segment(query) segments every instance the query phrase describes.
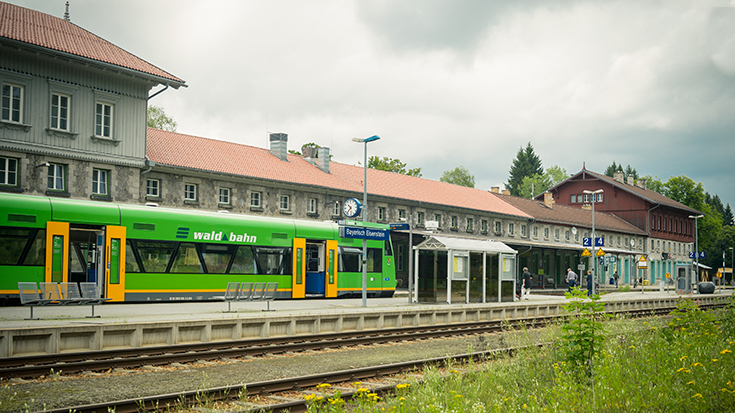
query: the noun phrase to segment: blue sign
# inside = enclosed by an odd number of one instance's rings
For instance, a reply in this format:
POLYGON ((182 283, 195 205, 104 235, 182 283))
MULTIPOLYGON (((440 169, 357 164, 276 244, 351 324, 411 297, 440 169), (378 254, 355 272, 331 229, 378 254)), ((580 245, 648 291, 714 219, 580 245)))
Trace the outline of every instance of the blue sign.
POLYGON ((703 251, 698 253, 699 255, 700 256, 696 257, 695 252, 689 252, 689 258, 692 259, 698 258, 703 259, 705 258, 705 251, 704 253, 703 251))
POLYGON ((389 239, 389 231, 385 230, 378 229, 374 229, 362 227, 348 227, 339 227, 339 233, 340 237, 345 238, 364 239, 377 240, 381 240, 385 241, 389 239))
POLYGON ((617 261, 617 257, 615 256, 609 256, 608 259, 610 263, 615 263, 617 261))
POLYGON ((409 224, 407 223, 391 223, 390 226, 390 230, 409 230, 410 228, 409 224))
POLYGON ((585 247, 591 247, 592 245, 591 240, 592 239, 588 237, 584 237, 582 246, 585 247))
POLYGON ((595 247, 603 247, 604 245, 604 237, 596 237, 595 240, 595 247))
POLYGON ((605 257, 599 257, 599 264, 600 266, 604 266, 605 264, 605 257))

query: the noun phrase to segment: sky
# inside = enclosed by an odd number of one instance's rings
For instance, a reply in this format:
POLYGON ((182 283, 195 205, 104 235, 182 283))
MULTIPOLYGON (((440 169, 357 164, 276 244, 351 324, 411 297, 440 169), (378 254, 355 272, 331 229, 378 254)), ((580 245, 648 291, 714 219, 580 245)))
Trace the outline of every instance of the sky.
MULTIPOLYGON (((368 145, 368 156, 398 158, 410 168, 421 167, 423 178, 439 180, 443 172, 463 165, 475 178, 476 188, 503 187, 518 151, 530 143, 546 168, 557 165, 574 175, 585 167, 601 174, 613 162, 634 167, 639 174, 666 179, 684 174, 735 208, 735 0, 633 0, 627 1, 573 0, 512 2, 484 0, 308 0, 70 0, 70 21, 186 81, 188 88, 170 89, 152 99, 150 104, 160 106, 179 123, 177 132, 268 148, 268 132, 288 133, 288 148, 298 150, 307 142, 329 147, 335 161, 350 164, 362 163, 364 146, 350 140, 378 135, 381 139, 368 145)), ((62 18, 66 0, 9 0, 14 3, 62 18)))

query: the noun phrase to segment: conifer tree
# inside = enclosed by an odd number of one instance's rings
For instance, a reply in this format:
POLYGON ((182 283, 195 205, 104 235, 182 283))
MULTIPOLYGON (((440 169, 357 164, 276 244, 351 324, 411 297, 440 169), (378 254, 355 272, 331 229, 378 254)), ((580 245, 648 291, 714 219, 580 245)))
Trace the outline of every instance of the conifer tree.
POLYGON ((529 141, 525 148, 521 147, 518 151, 516 158, 513 160, 511 168, 509 172, 509 179, 505 187, 510 191, 511 195, 520 196, 520 187, 525 177, 531 177, 535 175, 543 175, 544 172, 540 158, 536 155, 529 141))

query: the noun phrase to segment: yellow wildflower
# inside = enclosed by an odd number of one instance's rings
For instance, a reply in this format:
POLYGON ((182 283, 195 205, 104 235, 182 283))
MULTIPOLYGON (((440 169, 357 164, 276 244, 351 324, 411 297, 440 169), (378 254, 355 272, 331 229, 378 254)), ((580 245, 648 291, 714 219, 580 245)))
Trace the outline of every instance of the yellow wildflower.
POLYGON ((687 383, 688 384, 693 384, 696 382, 693 380, 687 383))
POLYGON ((686 354, 684 357, 683 355, 680 359, 680 361, 682 361, 687 358, 686 354))
POLYGON ((700 398, 700 399, 704 397, 699 393, 698 393, 693 396, 691 397, 694 398, 700 398))
POLYGON ((712 362, 718 362, 718 359, 712 359, 712 362))
POLYGON ((319 389, 327 389, 331 388, 331 385, 328 383, 322 383, 316 386, 319 389))
POLYGON ((724 349, 724 350, 720 352, 720 354, 724 354, 723 355, 728 353, 732 353, 732 351, 728 349, 724 349))
POLYGON ((697 362, 693 364, 692 363, 692 367, 701 366, 703 366, 701 363, 697 362))

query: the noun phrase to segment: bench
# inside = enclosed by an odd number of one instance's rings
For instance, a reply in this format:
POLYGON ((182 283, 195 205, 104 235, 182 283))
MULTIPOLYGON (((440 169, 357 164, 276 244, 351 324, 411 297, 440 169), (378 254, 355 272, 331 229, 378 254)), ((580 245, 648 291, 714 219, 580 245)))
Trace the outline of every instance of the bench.
POLYGON ((266 301, 267 307, 266 311, 270 311, 270 301, 274 300, 276 295, 278 284, 277 282, 266 283, 264 282, 245 282, 241 283, 235 282, 229 282, 224 296, 214 297, 228 302, 228 308, 227 312, 233 312, 231 309, 231 303, 237 301, 266 301))
POLYGON ((18 282, 18 288, 22 305, 26 305, 30 306, 30 319, 39 319, 33 317, 33 309, 35 306, 54 305, 92 305, 92 315, 86 318, 99 318, 94 313, 94 305, 100 304, 111 299, 107 298, 101 298, 96 283, 92 282, 81 282, 81 291, 78 283, 39 282, 40 290, 35 282, 18 282))

